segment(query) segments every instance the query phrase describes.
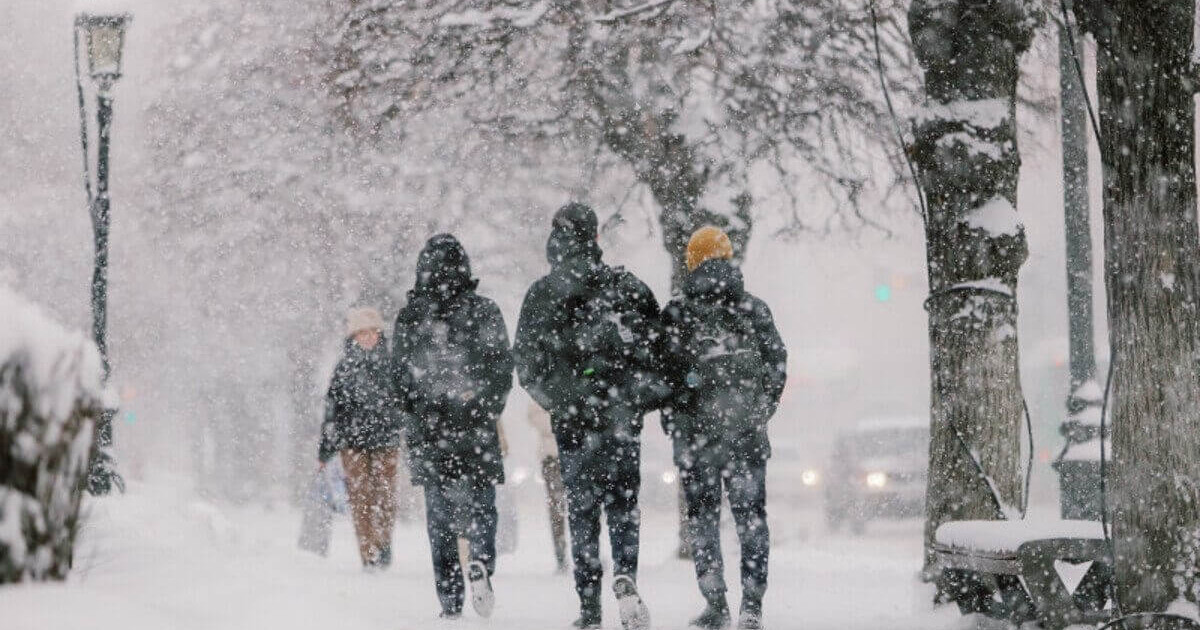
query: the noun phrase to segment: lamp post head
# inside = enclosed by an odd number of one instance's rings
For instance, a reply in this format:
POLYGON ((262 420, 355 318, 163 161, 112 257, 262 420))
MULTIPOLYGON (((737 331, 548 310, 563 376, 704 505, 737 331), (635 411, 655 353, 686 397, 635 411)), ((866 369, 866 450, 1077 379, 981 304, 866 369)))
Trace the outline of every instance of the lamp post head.
POLYGON ((77 31, 82 31, 86 38, 86 50, 89 74, 102 90, 106 90, 121 74, 122 51, 126 29, 132 19, 131 14, 97 14, 81 13, 76 15, 75 26, 77 31))

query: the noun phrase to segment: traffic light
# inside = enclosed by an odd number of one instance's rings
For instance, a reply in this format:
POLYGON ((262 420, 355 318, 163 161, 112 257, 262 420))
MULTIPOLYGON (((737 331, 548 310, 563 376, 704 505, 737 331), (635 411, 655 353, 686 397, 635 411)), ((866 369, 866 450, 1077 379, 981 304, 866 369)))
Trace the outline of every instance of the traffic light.
POLYGON ((891 300, 892 294, 892 286, 886 283, 882 283, 875 286, 874 293, 875 298, 878 302, 885 303, 891 300))

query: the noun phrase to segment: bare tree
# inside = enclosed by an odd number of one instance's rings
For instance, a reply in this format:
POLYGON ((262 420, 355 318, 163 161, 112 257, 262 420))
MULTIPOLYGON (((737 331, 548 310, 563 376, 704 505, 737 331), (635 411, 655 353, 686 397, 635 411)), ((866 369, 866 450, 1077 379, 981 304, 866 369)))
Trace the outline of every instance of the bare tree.
MULTIPOLYGON (((661 0, 516 0, 387 2, 383 0, 355 0, 343 20, 330 83, 344 99, 343 118, 350 127, 376 137, 404 124, 416 113, 453 104, 478 129, 529 142, 542 141, 618 158, 596 162, 628 168, 656 201, 664 246, 674 264, 672 278, 676 285, 685 273, 682 254, 692 230, 708 222, 731 232, 737 253, 744 252, 758 200, 752 175, 758 172, 775 175, 788 195, 793 227, 801 225, 797 170, 817 173, 832 197, 854 214, 874 165, 885 152, 886 129, 878 95, 867 11, 836 0, 770 0, 749 3, 661 0)), ((908 57, 904 32, 890 19, 884 23, 884 52, 901 69, 908 57)), ((893 81, 896 93, 906 92, 904 83, 893 81)))
POLYGON ((1017 276, 1027 256, 1026 234, 1015 209, 1020 160, 1016 130, 1018 58, 1029 46, 1041 15, 1034 0, 914 0, 909 9, 909 25, 916 55, 924 71, 928 102, 917 118, 913 152, 927 204, 926 233, 931 298, 927 302, 930 337, 932 427, 927 501, 926 544, 928 550, 938 525, 948 520, 1001 519, 1018 514, 1024 502, 1020 439, 1024 408, 1018 372, 1017 315, 1017 276))
POLYGON ((1197 296, 1200 289, 1200 241, 1198 236, 1195 161, 1193 39, 1194 3, 1181 0, 1078 2, 1074 5, 1081 22, 1096 38, 1106 256, 1105 269, 1112 363, 1111 391, 1112 459, 1108 480, 1108 499, 1116 561, 1116 596, 1124 612, 1160 611, 1181 598, 1195 602, 1200 543, 1200 383, 1197 296))

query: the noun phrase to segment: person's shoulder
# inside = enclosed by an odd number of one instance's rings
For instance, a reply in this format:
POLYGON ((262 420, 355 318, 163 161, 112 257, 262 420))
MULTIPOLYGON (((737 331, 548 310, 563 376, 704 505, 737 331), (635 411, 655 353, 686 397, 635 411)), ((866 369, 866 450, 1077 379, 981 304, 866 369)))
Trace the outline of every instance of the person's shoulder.
POLYGON ((545 296, 548 294, 552 285, 552 273, 546 273, 532 283, 526 292, 526 300, 534 299, 545 296))
POLYGON ((404 305, 399 308, 394 321, 397 327, 410 324, 417 319, 417 298, 409 296, 404 305))
POLYGON ((649 286, 635 274, 623 267, 614 267, 613 270, 616 280, 617 285, 627 292, 643 295, 648 295, 653 296, 653 293, 649 286))
POLYGON ((662 310, 663 314, 667 316, 677 316, 685 310, 688 304, 687 298, 677 294, 672 296, 664 306, 662 310))
POLYGON ((748 313, 756 320, 773 320, 772 312, 766 302, 749 292, 745 292, 742 299, 741 306, 742 310, 748 313))
POLYGON ((482 312, 489 315, 499 315, 501 311, 496 302, 490 298, 473 291, 469 298, 472 309, 477 312, 482 312))

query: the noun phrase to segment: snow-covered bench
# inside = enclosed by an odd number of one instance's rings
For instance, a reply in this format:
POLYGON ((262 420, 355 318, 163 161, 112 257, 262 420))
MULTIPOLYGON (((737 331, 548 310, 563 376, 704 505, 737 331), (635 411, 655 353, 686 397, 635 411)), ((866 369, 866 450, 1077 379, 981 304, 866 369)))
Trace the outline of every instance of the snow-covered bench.
POLYGON ((1107 586, 1112 574, 1112 562, 1100 522, 1091 521, 1030 519, 1013 521, 962 521, 944 523, 935 533, 934 550, 940 571, 954 571, 968 576, 971 587, 959 587, 951 594, 964 612, 980 612, 1020 623, 1030 620, 1038 620, 1046 630, 1057 630, 1072 624, 1097 623, 1107 620, 1112 614, 1107 608, 1107 586), (1073 592, 1064 584, 1056 564, 1061 563, 1078 565, 1092 563, 1073 592))

